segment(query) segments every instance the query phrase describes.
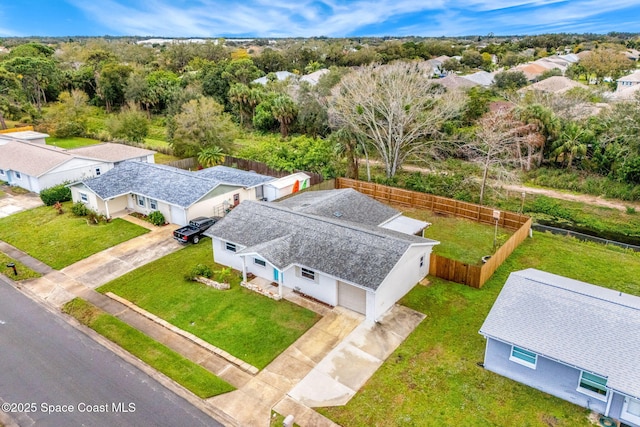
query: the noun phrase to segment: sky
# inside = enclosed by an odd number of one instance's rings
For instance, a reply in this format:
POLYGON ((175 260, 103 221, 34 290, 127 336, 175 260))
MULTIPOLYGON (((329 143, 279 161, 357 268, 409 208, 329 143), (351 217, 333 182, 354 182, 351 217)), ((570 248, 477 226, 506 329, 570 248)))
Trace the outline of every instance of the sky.
POLYGON ((430 37, 476 35, 529 35, 560 32, 579 33, 640 32, 640 0, 342 0, 38 0, 0 0, 0 37, 22 36, 105 36, 212 37, 242 38, 255 37, 289 37, 426 36, 430 37))

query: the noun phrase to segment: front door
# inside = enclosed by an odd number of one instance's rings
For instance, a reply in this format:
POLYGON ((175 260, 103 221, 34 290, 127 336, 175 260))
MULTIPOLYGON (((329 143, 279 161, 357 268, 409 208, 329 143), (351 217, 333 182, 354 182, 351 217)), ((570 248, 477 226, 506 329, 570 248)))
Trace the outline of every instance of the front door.
POLYGON ((275 268, 273 270, 273 277, 275 282, 278 282, 279 278, 279 270, 275 268))
POLYGON ((240 202, 239 198, 239 194, 234 194, 233 197, 233 202, 234 206, 237 206, 240 202))

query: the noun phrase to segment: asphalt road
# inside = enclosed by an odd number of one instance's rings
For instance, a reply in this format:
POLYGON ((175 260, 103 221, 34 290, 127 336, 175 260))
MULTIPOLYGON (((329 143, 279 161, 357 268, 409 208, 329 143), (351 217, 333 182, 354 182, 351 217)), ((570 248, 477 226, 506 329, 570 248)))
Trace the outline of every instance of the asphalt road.
POLYGON ((20 426, 222 426, 220 424, 137 368, 122 359, 9 285, 0 276, 0 403, 4 411, 20 426))

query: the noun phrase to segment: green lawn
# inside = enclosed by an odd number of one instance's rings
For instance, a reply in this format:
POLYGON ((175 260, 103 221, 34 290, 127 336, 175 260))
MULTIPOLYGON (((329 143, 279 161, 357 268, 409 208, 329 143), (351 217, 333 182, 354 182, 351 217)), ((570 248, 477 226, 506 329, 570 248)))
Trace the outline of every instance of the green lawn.
POLYGON ((570 238, 534 233, 534 238, 526 240, 500 268, 481 290, 433 278, 430 286, 417 286, 400 302, 414 309, 426 313, 427 317, 399 348, 390 357, 348 404, 343 407, 323 408, 319 411, 336 422, 346 426, 495 426, 585 427, 593 425, 587 420, 587 410, 480 368, 475 364, 484 360, 485 340, 477 333, 510 271, 533 267, 640 296, 640 255, 592 244, 582 243, 570 238))
POLYGON ((161 344, 115 317, 104 312, 84 300, 76 298, 65 305, 63 311, 69 314, 126 350, 147 364, 183 386, 201 398, 207 398, 234 390, 235 388, 202 367, 161 344))
MULTIPOLYGON (((481 258, 486 255, 494 254, 493 246, 496 227, 461 218, 441 215, 428 211, 406 208, 401 208, 406 216, 426 221, 432 224, 424 233, 424 237, 442 242, 434 247, 434 253, 448 258, 475 265, 481 264, 481 258)), ((498 226, 498 246, 504 243, 514 232, 498 226)))
POLYGON ((160 164, 165 164, 169 163, 173 161, 180 160, 180 158, 172 155, 165 154, 158 152, 154 155, 154 159, 155 163, 160 164))
POLYGON ((13 259, 0 251, 0 272, 11 279, 17 281, 41 277, 41 275, 27 267, 23 264, 18 261, 13 259), (10 263, 14 263, 16 265, 17 275, 15 275, 13 269, 6 265, 10 263))
POLYGON ((65 213, 61 215, 51 206, 45 206, 22 212, 0 219, 0 239, 18 248, 55 269, 61 269, 91 255, 148 232, 149 230, 121 219, 115 219, 108 224, 88 225, 85 218, 74 216, 71 212, 71 202, 63 203, 65 213))
POLYGON ((231 290, 223 291, 185 280, 183 276, 198 264, 206 264, 216 272, 222 268, 213 262, 210 239, 204 239, 197 245, 190 245, 157 261, 146 265, 99 288, 100 293, 110 291, 124 298, 239 358, 261 369, 297 339, 318 320, 319 316, 312 312, 287 301, 275 301, 247 290, 239 286, 239 277, 234 274, 231 290))
POLYGON ((79 137, 59 138, 52 137, 48 137, 46 140, 47 145, 55 146, 66 149, 70 149, 93 145, 101 143, 101 141, 93 139, 79 137))

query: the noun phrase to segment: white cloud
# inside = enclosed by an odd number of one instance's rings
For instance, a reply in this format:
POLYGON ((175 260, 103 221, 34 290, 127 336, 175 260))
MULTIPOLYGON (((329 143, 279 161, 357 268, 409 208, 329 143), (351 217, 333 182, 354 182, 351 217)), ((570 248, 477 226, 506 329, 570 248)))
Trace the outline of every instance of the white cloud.
POLYGON ((548 31, 610 31, 618 28, 606 29, 598 19, 598 15, 629 7, 640 6, 640 0, 602 1, 598 0, 437 0, 428 2, 417 0, 298 0, 248 0, 241 2, 214 0, 187 1, 183 0, 95 0, 90 2, 83 0, 67 0, 115 34, 133 35, 183 36, 253 35, 263 37, 294 36, 341 36, 366 32, 368 28, 376 27, 388 35, 456 35, 494 33, 498 34, 543 32, 548 31), (410 24, 402 24, 405 17, 413 17, 410 24), (387 22, 395 22, 392 29, 387 22), (598 25, 595 30, 589 25, 598 25))

